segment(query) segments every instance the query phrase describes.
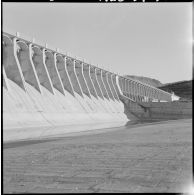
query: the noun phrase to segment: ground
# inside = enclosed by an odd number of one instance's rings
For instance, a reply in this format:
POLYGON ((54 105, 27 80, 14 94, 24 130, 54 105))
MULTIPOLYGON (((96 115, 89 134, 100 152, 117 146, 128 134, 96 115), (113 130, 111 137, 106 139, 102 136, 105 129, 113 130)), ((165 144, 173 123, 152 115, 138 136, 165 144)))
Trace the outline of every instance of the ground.
POLYGON ((188 119, 186 120, 177 120, 147 124, 135 125, 119 128, 69 135, 65 137, 61 136, 60 138, 4 144, 3 153, 3 186, 4 193, 62 193, 102 192, 188 192, 192 179, 192 120, 188 119))

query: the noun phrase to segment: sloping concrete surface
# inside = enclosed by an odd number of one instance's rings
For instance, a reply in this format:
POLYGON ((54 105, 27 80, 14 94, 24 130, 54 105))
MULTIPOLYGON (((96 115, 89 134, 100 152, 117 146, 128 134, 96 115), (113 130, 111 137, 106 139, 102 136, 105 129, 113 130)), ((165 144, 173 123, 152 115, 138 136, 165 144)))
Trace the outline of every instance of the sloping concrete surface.
POLYGON ((120 113, 118 113, 114 105, 108 100, 102 102, 103 106, 98 101, 98 105, 94 100, 94 98, 90 98, 84 94, 84 98, 75 93, 75 97, 68 93, 67 92, 65 97, 58 90, 54 89, 55 95, 51 93, 45 88, 41 86, 42 94, 40 93, 33 87, 26 82, 26 92, 11 80, 7 79, 11 89, 7 90, 3 87, 3 102, 4 104, 3 109, 4 133, 3 135, 4 141, 9 141, 13 140, 37 138, 43 136, 62 133, 62 132, 66 133, 72 131, 80 131, 93 129, 106 128, 125 125, 128 120, 126 116, 123 112, 122 107, 120 113), (111 106, 115 108, 115 112, 107 112, 100 110, 100 107, 106 107, 107 104, 107 111, 111 106), (53 129, 51 132, 51 128, 53 129), (31 130, 36 129, 38 130, 31 130))

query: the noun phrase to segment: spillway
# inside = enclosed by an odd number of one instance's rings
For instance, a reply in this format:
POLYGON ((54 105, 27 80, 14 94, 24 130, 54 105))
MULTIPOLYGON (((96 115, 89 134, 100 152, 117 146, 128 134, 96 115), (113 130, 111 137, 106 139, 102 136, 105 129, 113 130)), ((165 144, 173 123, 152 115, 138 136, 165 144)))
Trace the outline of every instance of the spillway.
POLYGON ((7 33, 3 33, 3 65, 2 69, 3 83, 3 140, 6 141, 29 139, 59 135, 70 132, 75 132, 98 129, 124 126, 130 120, 124 112, 124 105, 120 98, 121 94, 134 101, 146 101, 154 100, 171 101, 171 94, 162 91, 147 85, 124 78, 118 75, 57 52, 16 36, 7 33))

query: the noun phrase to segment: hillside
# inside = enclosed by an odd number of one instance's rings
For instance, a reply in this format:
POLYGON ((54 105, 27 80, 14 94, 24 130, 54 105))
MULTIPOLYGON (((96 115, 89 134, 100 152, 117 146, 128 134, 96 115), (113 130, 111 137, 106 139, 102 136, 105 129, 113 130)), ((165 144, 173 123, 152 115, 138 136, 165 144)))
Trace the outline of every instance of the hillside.
POLYGON ((158 88, 163 90, 169 92, 173 91, 174 93, 180 97, 181 97, 181 100, 191 100, 192 98, 192 80, 187 80, 189 81, 181 81, 172 83, 168 83, 163 85, 159 87, 158 88))

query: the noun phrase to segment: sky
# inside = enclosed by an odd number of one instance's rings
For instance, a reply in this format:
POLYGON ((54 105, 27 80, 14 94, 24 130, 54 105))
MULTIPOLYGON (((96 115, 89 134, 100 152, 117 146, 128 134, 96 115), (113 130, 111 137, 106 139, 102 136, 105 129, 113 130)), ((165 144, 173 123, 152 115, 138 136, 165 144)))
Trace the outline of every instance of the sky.
POLYGON ((18 31, 22 38, 30 40, 34 38, 36 43, 43 45, 47 44, 50 49, 58 48, 63 53, 76 58, 81 59, 88 63, 122 75, 132 75, 150 77, 166 83, 192 79, 192 48, 193 44, 192 31, 192 3, 3 3, 3 31, 14 34, 18 31))

